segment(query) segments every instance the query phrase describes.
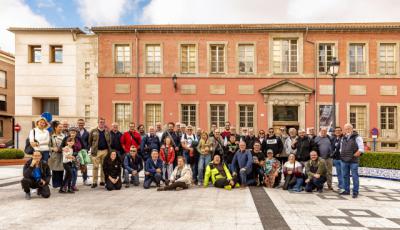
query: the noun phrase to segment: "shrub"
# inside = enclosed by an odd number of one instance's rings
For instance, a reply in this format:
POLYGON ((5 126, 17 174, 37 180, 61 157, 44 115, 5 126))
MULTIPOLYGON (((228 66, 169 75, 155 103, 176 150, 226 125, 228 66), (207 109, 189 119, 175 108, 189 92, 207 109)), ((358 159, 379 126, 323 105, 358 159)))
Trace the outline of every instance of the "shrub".
POLYGON ((363 167, 377 168, 390 169, 400 169, 400 153, 390 152, 366 152, 361 156, 360 161, 360 166, 363 167))
POLYGON ((24 158, 25 155, 23 151, 18 149, 11 149, 5 148, 7 149, 0 149, 0 159, 20 159, 24 158))

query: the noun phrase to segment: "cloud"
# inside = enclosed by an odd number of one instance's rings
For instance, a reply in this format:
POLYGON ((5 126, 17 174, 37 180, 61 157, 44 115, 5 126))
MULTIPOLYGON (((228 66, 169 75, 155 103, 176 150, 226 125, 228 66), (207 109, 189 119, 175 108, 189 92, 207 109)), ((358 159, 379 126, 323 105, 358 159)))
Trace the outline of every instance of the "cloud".
POLYGON ((111 0, 113 1, 107 0, 76 0, 78 7, 78 12, 81 18, 84 22, 86 26, 105 25, 116 25, 120 23, 121 19, 125 14, 131 10, 135 1, 133 0, 111 0))
POLYGON ((23 0, 2 0, 0 3, 0 49, 13 53, 14 53, 15 49, 14 34, 6 30, 10 27, 49 27, 52 25, 44 17, 34 13, 30 8, 23 0))
POLYGON ((53 0, 37 0, 37 7, 40 8, 52 8, 56 6, 56 5, 53 0))
POLYGON ((279 1, 273 0, 203 0, 199 1, 195 0, 151 0, 149 4, 144 7, 142 16, 140 22, 146 24, 177 24, 206 23, 277 23, 310 22, 356 22, 379 21, 400 21, 400 14, 397 12, 400 7, 400 1, 396 0, 382 0, 378 1, 374 0, 313 0, 283 0, 279 1))

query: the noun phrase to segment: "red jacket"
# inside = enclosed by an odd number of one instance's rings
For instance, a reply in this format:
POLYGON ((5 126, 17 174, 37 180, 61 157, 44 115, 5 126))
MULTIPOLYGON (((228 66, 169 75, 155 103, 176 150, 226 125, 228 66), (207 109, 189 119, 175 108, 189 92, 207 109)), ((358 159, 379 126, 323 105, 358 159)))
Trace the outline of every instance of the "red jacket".
POLYGON ((175 151, 173 146, 170 146, 168 149, 168 157, 167 162, 165 158, 165 153, 166 147, 161 147, 160 150, 160 157, 162 161, 167 163, 169 164, 173 164, 175 157, 175 151))
POLYGON ((134 131, 135 132, 126 131, 121 137, 120 141, 122 146, 125 151, 125 153, 129 153, 132 145, 139 150, 141 142, 141 136, 138 132, 134 131), (132 137, 133 135, 133 139, 132 137))

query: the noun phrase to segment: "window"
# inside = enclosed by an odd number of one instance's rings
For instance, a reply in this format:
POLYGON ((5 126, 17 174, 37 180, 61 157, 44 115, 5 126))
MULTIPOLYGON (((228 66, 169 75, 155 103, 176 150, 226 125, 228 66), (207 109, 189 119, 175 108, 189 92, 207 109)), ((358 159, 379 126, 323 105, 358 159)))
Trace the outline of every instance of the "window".
POLYGON ((350 66, 349 72, 352 74, 364 74, 366 73, 365 50, 365 44, 350 44, 349 55, 349 61, 350 59, 349 68, 350 66))
POLYGON ((387 43, 389 44, 380 44, 379 51, 379 70, 380 74, 395 74, 396 72, 396 51, 395 53, 396 48, 396 44, 391 44, 387 43))
POLYGON ((129 124, 132 120, 131 119, 132 115, 131 110, 131 104, 127 103, 116 103, 115 106, 115 122, 119 124, 119 129, 123 131, 128 130, 129 130, 129 124))
POLYGON ((298 106, 273 106, 273 121, 298 121, 298 106))
POLYGON ((32 63, 40 63, 42 59, 41 48, 41 46, 39 45, 30 45, 29 48, 29 62, 32 63))
POLYGON ((0 88, 6 88, 6 72, 4 71, 0 71, 0 88))
POLYGON ((367 107, 365 106, 350 106, 350 122, 352 125, 354 130, 357 131, 360 136, 365 137, 366 137, 367 131, 367 107))
POLYGON ((181 107, 181 122, 187 125, 192 125, 190 126, 196 127, 196 105, 194 104, 182 104, 181 107))
POLYGON ((397 106, 381 106, 380 109, 380 120, 381 136, 387 138, 397 138, 397 106))
POLYGON ((225 125, 226 112, 225 110, 226 106, 222 104, 212 104, 214 105, 210 105, 210 123, 213 124, 217 124, 217 128, 226 126, 225 125))
POLYGON ((0 111, 7 111, 7 108, 6 95, 0 95, 0 111))
POLYGON ((90 105, 85 105, 85 120, 87 123, 90 119, 90 105))
POLYGON ((335 57, 335 45, 333 44, 319 44, 319 48, 318 65, 319 73, 324 73, 324 74, 328 72, 329 66, 331 62, 333 57, 335 57))
POLYGON ((85 62, 84 69, 85 75, 85 79, 89 79, 90 77, 90 62, 85 62))
POLYGON ((150 126, 155 126, 157 122, 161 122, 161 104, 146 104, 145 109, 146 115, 145 113, 146 124, 146 128, 148 128, 150 126))
POLYGON ((254 105, 239 105, 239 127, 242 128, 244 127, 249 128, 254 128, 254 105))
POLYGON ((59 115, 59 100, 57 99, 42 99, 41 102, 41 109, 42 109, 41 113, 48 112, 52 114, 53 115, 59 115))
POLYGON ((297 66, 298 58, 298 54, 297 39, 274 39, 273 44, 273 69, 274 73, 296 73, 298 70, 297 66))
POLYGON ((51 45, 50 48, 50 62, 53 63, 62 63, 63 61, 63 47, 59 45, 51 45))
POLYGON ((245 74, 254 73, 254 45, 248 44, 242 44, 238 46, 239 52, 239 73, 245 74))
POLYGON ((211 57, 211 73, 224 73, 225 71, 225 45, 223 44, 218 44, 214 45, 210 45, 211 57))
POLYGON ((161 49, 160 45, 146 45, 146 73, 149 74, 160 74, 161 72, 161 49))
POLYGON ((4 131, 3 120, 0 120, 0 137, 4 137, 4 131))
POLYGON ((131 55, 130 46, 128 45, 115 45, 115 73, 120 74, 126 74, 130 73, 131 69, 131 55))
POLYGON ((196 45, 192 44, 183 44, 185 45, 181 45, 181 73, 186 74, 192 74, 196 72, 196 45))
POLYGON ((383 142, 381 144, 381 148, 397 148, 398 144, 397 146, 397 143, 383 142))

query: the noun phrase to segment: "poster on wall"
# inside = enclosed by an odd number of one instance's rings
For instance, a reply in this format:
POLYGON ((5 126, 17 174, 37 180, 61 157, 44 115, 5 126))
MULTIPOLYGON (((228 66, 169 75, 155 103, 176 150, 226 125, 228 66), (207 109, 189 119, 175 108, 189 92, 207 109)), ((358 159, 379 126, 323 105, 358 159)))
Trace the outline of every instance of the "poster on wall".
POLYGON ((331 127, 332 127, 333 123, 334 116, 333 113, 333 106, 331 105, 320 105, 319 108, 319 127, 322 128, 324 127, 328 129, 328 132, 331 127))

